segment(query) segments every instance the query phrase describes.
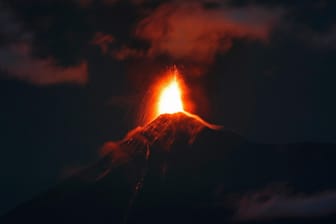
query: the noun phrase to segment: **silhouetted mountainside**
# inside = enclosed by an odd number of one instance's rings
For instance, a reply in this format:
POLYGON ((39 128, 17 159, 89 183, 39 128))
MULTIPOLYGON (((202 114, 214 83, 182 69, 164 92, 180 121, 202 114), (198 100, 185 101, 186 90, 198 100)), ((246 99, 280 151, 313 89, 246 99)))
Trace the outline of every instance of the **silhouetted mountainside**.
POLYGON ((269 145, 250 143, 240 136, 228 131, 211 129, 208 125, 195 118, 180 113, 172 115, 162 115, 145 127, 136 129, 119 142, 108 144, 105 156, 90 167, 73 176, 55 188, 22 205, 0 218, 0 223, 227 223, 239 221, 253 223, 335 223, 336 202, 333 191, 336 187, 336 146, 331 144, 307 144, 269 145))

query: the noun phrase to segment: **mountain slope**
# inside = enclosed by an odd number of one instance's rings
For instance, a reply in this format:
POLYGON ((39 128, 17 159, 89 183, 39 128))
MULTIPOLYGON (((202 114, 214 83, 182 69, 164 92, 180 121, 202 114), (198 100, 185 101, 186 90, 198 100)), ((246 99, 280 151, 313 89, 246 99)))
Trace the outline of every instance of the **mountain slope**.
MULTIPOLYGON (((265 194, 260 199, 263 206, 268 203, 278 188, 272 187, 286 184, 295 192, 310 194, 336 189, 335 167, 336 149, 335 145, 317 144, 268 145, 251 143, 228 131, 215 129, 199 119, 182 113, 170 115, 162 115, 145 127, 136 129, 119 142, 108 144, 103 158, 92 166, 82 171, 48 192, 22 205, 0 218, 1 223, 16 223, 23 222, 46 223, 153 223, 220 223, 231 222, 233 218, 243 221, 263 220, 268 223, 310 223, 312 219, 295 215, 272 218, 273 210, 267 213, 271 218, 247 216, 242 203, 243 199, 248 195, 271 188, 271 193, 265 194)), ((322 223, 335 222, 335 216, 325 218, 316 217, 322 223)))

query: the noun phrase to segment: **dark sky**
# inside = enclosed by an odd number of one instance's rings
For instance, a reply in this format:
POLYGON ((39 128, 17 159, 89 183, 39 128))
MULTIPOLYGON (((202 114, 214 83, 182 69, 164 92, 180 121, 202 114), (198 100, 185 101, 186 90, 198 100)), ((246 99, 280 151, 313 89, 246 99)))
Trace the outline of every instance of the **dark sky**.
POLYGON ((242 135, 251 140, 264 143, 313 142, 336 142, 336 111, 335 100, 336 66, 334 61, 336 57, 336 1, 318 0, 297 1, 265 0, 200 1, 100 0, 5 0, 0 3, 0 95, 1 105, 0 128, 1 144, 0 167, 1 173, 0 214, 10 208, 55 184, 63 178, 98 158, 100 148, 106 141, 119 139, 129 130, 135 127, 149 88, 162 72, 174 64, 179 67, 192 95, 195 112, 207 120, 221 125, 242 135))

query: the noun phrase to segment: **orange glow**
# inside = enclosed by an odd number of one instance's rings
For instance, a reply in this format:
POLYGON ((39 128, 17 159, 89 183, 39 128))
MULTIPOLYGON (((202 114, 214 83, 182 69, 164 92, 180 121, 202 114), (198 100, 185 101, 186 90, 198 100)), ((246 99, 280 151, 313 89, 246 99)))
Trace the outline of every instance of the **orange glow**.
POLYGON ((146 99, 146 103, 144 105, 144 113, 141 117, 139 122, 141 126, 142 125, 147 124, 151 122, 159 116, 163 114, 176 114, 181 113, 198 121, 203 124, 203 125, 212 129, 219 129, 222 127, 217 125, 211 124, 203 120, 202 118, 195 114, 193 114, 193 104, 188 97, 190 94, 187 87, 184 82, 178 69, 174 66, 173 68, 164 73, 160 79, 154 82, 153 86, 151 87, 146 99))
POLYGON ((173 65, 173 67, 169 69, 156 81, 155 81, 151 91, 152 93, 150 100, 149 99, 150 104, 148 112, 150 117, 145 121, 151 121, 156 118, 162 114, 173 114, 181 112, 185 113, 186 111, 190 111, 192 108, 192 104, 188 97, 188 90, 185 84, 181 74, 177 67, 173 65))
POLYGON ((158 104, 158 115, 163 114, 171 114, 184 111, 181 88, 177 80, 176 74, 171 81, 163 88, 160 94, 158 104))
POLYGON ((171 114, 188 111, 192 110, 192 104, 188 97, 188 90, 185 84, 181 74, 175 65, 160 74, 156 80, 153 80, 153 84, 149 89, 145 98, 145 103, 142 104, 143 111, 140 115, 139 120, 140 125, 146 124, 152 121, 162 114, 171 114))

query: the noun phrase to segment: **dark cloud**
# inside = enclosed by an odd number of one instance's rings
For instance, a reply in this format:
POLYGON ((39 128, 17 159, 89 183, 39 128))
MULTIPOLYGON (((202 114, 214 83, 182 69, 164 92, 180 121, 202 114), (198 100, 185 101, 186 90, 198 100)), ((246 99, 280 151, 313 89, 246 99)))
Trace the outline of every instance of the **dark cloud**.
POLYGON ((100 1, 92 0, 75 0, 75 2, 77 2, 81 7, 85 8, 89 7, 95 2, 100 2, 106 5, 113 5, 120 1, 121 0, 98 0, 100 1))
POLYGON ((87 69, 87 65, 85 61, 82 61, 78 64, 73 66, 60 66, 52 56, 48 56, 43 58, 37 57, 33 55, 33 51, 34 33, 26 31, 21 24, 15 17, 13 13, 7 8, 0 5, 0 22, 1 26, 0 34, 3 40, 2 46, 0 46, 0 69, 4 71, 8 78, 13 78, 39 85, 48 85, 62 83, 69 83, 82 84, 86 83, 88 78, 87 69))
MULTIPOLYGON (((167 55, 177 61, 181 60, 189 62, 198 63, 204 65, 212 63, 217 53, 222 53, 230 49, 235 39, 243 39, 267 42, 270 33, 274 25, 279 19, 283 11, 278 8, 267 8, 260 6, 251 6, 236 8, 230 8, 218 3, 208 4, 204 5, 204 1, 173 1, 161 5, 138 23, 135 30, 135 37, 150 43, 149 49, 145 52, 146 56, 153 58, 162 55, 167 55)), ((130 56, 134 56, 134 52, 127 48, 123 48, 119 54, 125 56, 129 53, 130 56)))
MULTIPOLYGON (((123 1, 119 0, 75 0, 81 7, 86 8, 90 7, 94 2, 98 2, 105 5, 110 6, 112 6, 123 1)), ((129 2, 135 5, 140 5, 147 1, 145 0, 129 0, 129 2)))
POLYGON ((325 216, 336 213, 336 191, 330 191, 312 195, 297 195, 275 194, 264 195, 264 192, 256 193, 252 195, 245 196, 239 203, 239 207, 234 217, 236 221, 266 220, 284 218, 308 218, 325 216))
POLYGON ((295 38, 303 43, 308 47, 310 47, 318 49, 327 49, 334 50, 336 47, 336 26, 332 26, 326 30, 324 31, 317 31, 309 27, 298 24, 288 24, 288 29, 287 27, 286 31, 292 33, 294 37, 295 38))
POLYGON ((99 32, 97 33, 96 33, 92 41, 92 44, 95 45, 99 46, 103 54, 104 54, 108 53, 109 49, 109 45, 115 41, 115 39, 112 35, 99 32))
POLYGON ((335 48, 336 46, 336 26, 332 26, 327 32, 321 33, 312 33, 312 42, 315 46, 322 47, 331 48, 335 48))
POLYGON ((119 48, 119 49, 112 52, 113 57, 118 60, 124 60, 131 57, 131 58, 135 58, 144 57, 146 56, 145 52, 137 49, 125 46, 123 46, 119 48))
POLYGON ((75 66, 66 67, 58 66, 54 59, 51 57, 42 59, 38 58, 34 58, 31 53, 31 46, 27 43, 15 43, 15 44, 8 46, 0 48, 0 65, 2 69, 6 71, 6 72, 10 78, 14 78, 25 81, 35 84, 40 85, 49 85, 61 83, 66 83, 85 84, 87 81, 87 65, 85 61, 75 66))
POLYGON ((93 0, 75 0, 75 2, 77 2, 81 7, 85 8, 90 6, 93 2, 93 0))

